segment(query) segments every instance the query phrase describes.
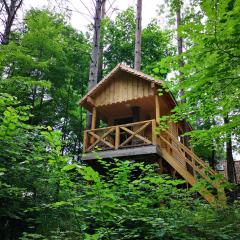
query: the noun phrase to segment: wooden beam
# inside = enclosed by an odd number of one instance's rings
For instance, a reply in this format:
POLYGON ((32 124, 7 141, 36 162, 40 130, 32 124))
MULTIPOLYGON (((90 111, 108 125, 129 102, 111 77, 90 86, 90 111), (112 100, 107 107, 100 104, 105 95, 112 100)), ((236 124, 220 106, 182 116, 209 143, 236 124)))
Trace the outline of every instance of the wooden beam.
POLYGON ((154 120, 152 120, 152 144, 155 145, 157 144, 156 127, 156 121, 154 120))
POLYGON ((157 148, 157 146, 150 145, 148 146, 136 147, 130 148, 126 148, 115 150, 99 151, 97 152, 98 156, 95 155, 97 154, 90 152, 91 153, 86 153, 83 155, 82 156, 82 160, 93 160, 99 158, 97 157, 101 157, 102 159, 118 157, 144 156, 157 156, 159 155, 159 151, 157 148))
POLYGON ((161 158, 160 157, 157 161, 159 165, 158 172, 159 174, 163 174, 163 159, 161 158))
POLYGON ((89 96, 87 97, 87 101, 92 107, 96 107, 96 105, 94 99, 89 96))
POLYGON ((87 131, 84 131, 84 140, 83 149, 83 153, 85 153, 88 147, 88 138, 87 131))
POLYGON ((117 150, 119 148, 120 142, 120 127, 118 126, 116 126, 115 139, 115 149, 117 150))
POLYGON ((94 130, 96 127, 96 107, 93 107, 92 116, 91 126, 91 130, 94 130))

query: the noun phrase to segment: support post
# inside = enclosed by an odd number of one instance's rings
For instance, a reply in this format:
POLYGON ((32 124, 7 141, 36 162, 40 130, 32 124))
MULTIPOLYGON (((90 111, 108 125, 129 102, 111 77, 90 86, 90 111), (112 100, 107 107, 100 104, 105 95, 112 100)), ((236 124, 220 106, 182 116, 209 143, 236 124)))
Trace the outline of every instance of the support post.
POLYGON ((152 120, 152 144, 155 145, 156 145, 156 121, 154 120, 152 120))
POLYGON ((91 130, 94 130, 96 127, 96 107, 93 107, 92 116, 91 126, 91 130))
POLYGON ((159 158, 157 161, 159 165, 158 172, 159 174, 163 174, 163 162, 162 158, 159 158))
MULTIPOLYGON (((94 130, 96 127, 96 107, 93 107, 92 113, 91 124, 91 130, 94 130)), ((94 139, 93 135, 90 139, 90 144, 93 144, 94 140, 94 139)))
POLYGON ((120 130, 119 126, 116 126, 115 139, 115 149, 117 150, 119 148, 120 142, 120 130))
POLYGON ((84 132, 84 138, 83 149, 83 153, 86 153, 86 151, 88 147, 88 137, 86 129, 84 132))

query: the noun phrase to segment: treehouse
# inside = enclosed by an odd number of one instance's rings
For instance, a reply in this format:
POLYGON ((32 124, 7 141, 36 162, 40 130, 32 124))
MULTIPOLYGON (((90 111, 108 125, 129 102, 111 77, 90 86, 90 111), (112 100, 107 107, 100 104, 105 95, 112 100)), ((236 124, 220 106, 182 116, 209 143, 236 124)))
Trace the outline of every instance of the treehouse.
POLYGON ((210 179, 215 173, 206 163, 196 156, 185 141, 182 135, 185 131, 191 130, 190 125, 183 121, 176 123, 168 122, 168 130, 163 130, 157 133, 156 128, 159 123, 159 117, 171 114, 171 110, 177 105, 176 101, 171 93, 164 90, 163 82, 155 79, 141 72, 122 65, 117 65, 109 74, 92 89, 80 100, 79 104, 92 113, 91 128, 84 132, 84 141, 83 145, 84 153, 81 159, 92 164, 99 157, 103 159, 120 158, 139 160, 143 159, 146 161, 159 163, 159 173, 169 173, 175 176, 180 176, 186 180, 186 182, 192 185, 196 183, 201 179, 207 180, 215 190, 212 192, 206 189, 199 191, 207 201, 212 202, 216 199, 213 193, 224 195, 217 184, 210 179), (161 90, 161 96, 158 95, 161 90), (209 169, 206 173, 205 169, 209 169))

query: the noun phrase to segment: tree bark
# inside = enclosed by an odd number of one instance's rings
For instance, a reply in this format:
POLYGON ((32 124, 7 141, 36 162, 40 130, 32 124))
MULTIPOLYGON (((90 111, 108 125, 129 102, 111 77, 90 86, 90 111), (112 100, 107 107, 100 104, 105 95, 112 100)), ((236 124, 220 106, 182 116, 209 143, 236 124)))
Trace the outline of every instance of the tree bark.
MULTIPOLYGON (((232 144, 231 133, 227 133, 228 137, 227 135, 226 149, 226 153, 227 167, 227 173, 228 181, 232 183, 236 183, 236 174, 235 165, 233 157, 232 144)), ((224 124, 228 124, 229 122, 229 120, 228 116, 224 118, 224 124)))
MULTIPOLYGON (((100 46, 99 50, 98 65, 98 74, 97 79, 98 77, 97 81, 100 82, 103 77, 103 57, 104 47, 103 42, 104 36, 104 32, 102 31, 100 35, 100 46)), ((106 12, 105 5, 106 7, 106 0, 102 0, 102 4, 101 17, 101 22, 102 24, 102 20, 105 18, 106 12)))
MULTIPOLYGON (((3 33, 1 33, 1 44, 7 45, 9 42, 9 38, 11 31, 12 26, 16 17, 17 12, 21 6, 23 2, 23 0, 11 0, 9 4, 6 0, 2 0, 1 2, 3 8, 1 9, 4 9, 6 14, 6 20, 4 23, 3 33)), ((3 15, 2 13, 1 11, 1 15, 3 15)))
MULTIPOLYGON (((100 39, 101 21, 102 5, 104 1, 105 0, 96 0, 95 14, 94 19, 94 32, 93 36, 92 49, 90 66, 89 77, 88 86, 88 90, 90 90, 97 84, 98 76, 98 62, 100 43, 100 39)), ((90 112, 87 112, 86 123, 87 130, 91 128, 91 117, 92 117, 90 112)))
MULTIPOLYGON (((178 49, 179 63, 179 68, 183 67, 184 66, 184 62, 182 58, 183 48, 183 40, 178 31, 177 36, 178 49)), ((181 25, 182 20, 181 15, 181 6, 179 2, 179 6, 177 7, 176 14, 176 18, 177 28, 178 30, 181 25)), ((182 98, 182 97, 184 94, 184 90, 182 89, 180 89, 179 94, 182 103, 185 103, 185 99, 182 98)), ((183 81, 184 79, 183 73, 181 72, 181 68, 179 71, 180 79, 180 81, 183 81)))
POLYGON ((137 0, 137 9, 136 26, 135 43, 135 51, 134 68, 139 71, 140 71, 141 67, 141 41, 142 23, 142 0, 137 0))

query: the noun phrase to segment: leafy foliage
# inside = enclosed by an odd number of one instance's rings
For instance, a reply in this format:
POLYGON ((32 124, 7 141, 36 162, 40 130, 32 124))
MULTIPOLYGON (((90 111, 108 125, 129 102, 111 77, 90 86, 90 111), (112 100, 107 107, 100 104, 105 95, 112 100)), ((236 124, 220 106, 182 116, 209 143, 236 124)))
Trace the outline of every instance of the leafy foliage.
MULTIPOLYGON (((105 48, 104 55, 104 63, 107 72, 111 70, 119 63, 123 62, 132 67, 134 62, 134 53, 135 31, 136 26, 133 7, 128 9, 118 14, 115 20, 106 19, 103 25, 104 27, 104 44, 105 48)), ((159 26, 156 21, 153 20, 147 27, 142 30, 142 63, 141 65, 144 72, 148 73, 152 73, 152 70, 158 66, 159 60, 165 57, 173 54, 173 50, 170 44, 170 33, 167 31, 163 31, 159 26)), ((158 77, 162 76, 159 72, 158 77)))
POLYGON ((18 41, 9 44, 1 47, 0 65, 2 70, 2 77, 0 84, 0 88, 2 92, 6 92, 21 99, 22 104, 32 106, 31 111, 32 115, 29 121, 32 124, 46 124, 62 131, 65 143, 62 150, 76 154, 81 150, 82 129, 82 125, 77 123, 82 117, 82 124, 84 117, 76 103, 86 90, 89 59, 89 45, 87 39, 82 33, 78 33, 67 24, 62 16, 45 11, 36 10, 32 10, 26 14, 24 28, 20 31, 18 41))

